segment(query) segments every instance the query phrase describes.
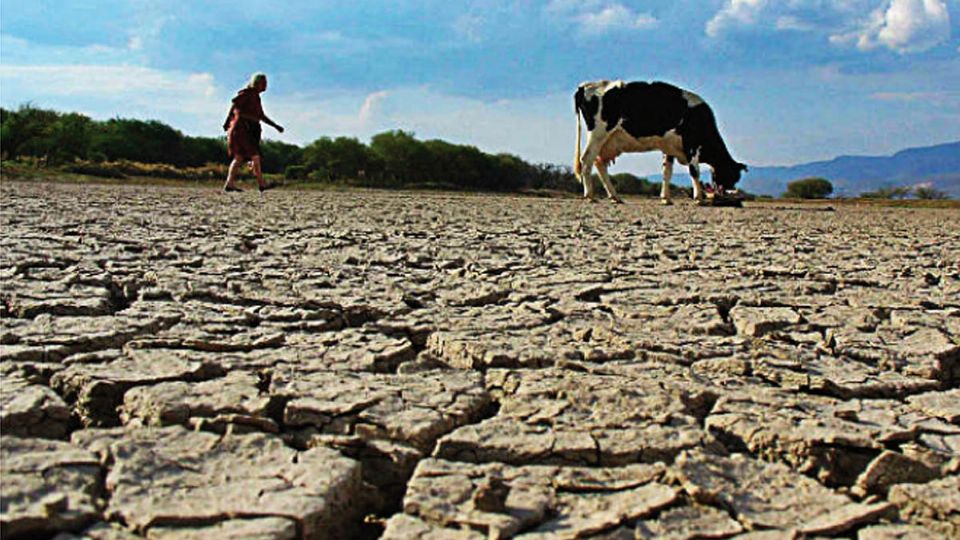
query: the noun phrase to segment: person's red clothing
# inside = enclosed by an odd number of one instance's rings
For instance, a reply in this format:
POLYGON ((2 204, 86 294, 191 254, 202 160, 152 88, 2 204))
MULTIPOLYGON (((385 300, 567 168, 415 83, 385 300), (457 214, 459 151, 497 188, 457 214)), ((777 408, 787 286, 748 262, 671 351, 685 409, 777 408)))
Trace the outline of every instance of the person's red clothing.
POLYGON ((261 127, 260 122, 264 117, 259 91, 248 87, 239 91, 237 95, 232 101, 232 106, 226 122, 228 154, 232 158, 244 160, 248 160, 260 154, 261 127))

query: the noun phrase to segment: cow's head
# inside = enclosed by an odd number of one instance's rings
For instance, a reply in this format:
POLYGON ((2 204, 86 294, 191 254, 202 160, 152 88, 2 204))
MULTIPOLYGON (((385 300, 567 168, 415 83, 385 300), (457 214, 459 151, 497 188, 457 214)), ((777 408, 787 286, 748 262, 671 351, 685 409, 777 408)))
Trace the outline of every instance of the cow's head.
POLYGON ((744 164, 736 162, 731 160, 728 164, 714 167, 713 174, 713 181, 717 186, 727 190, 734 189, 735 185, 741 178, 741 174, 747 171, 748 167, 744 164))

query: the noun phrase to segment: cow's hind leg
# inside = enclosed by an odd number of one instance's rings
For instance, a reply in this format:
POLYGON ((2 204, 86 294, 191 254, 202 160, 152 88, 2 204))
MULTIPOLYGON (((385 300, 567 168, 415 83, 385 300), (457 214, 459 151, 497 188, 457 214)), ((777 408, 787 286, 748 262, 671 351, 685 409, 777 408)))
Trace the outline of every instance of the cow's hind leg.
POLYGON ((663 165, 662 184, 660 198, 662 204, 667 205, 673 204, 670 200, 670 182, 672 177, 673 169, 674 157, 664 154, 663 165))
POLYGON ((596 162, 597 170, 603 185, 610 199, 616 203, 623 204, 624 202, 618 195, 615 185, 608 176, 608 165, 601 159, 596 162))

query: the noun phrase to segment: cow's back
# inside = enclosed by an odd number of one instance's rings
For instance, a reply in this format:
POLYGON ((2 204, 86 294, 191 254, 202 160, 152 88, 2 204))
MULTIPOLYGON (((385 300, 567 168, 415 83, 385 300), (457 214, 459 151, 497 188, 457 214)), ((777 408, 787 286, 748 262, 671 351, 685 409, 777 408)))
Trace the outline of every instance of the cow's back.
POLYGON ((689 103, 683 90, 667 83, 659 82, 632 82, 618 88, 612 88, 604 94, 601 117, 608 126, 614 126, 622 121, 622 127, 631 135, 637 138, 655 136, 662 136, 681 125, 689 107, 689 103))

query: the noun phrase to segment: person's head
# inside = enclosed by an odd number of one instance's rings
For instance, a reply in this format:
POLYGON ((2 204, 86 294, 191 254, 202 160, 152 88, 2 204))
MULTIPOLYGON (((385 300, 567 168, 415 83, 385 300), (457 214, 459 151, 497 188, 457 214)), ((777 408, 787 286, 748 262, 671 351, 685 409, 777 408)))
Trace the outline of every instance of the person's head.
POLYGON ((252 75, 247 85, 248 88, 252 88, 261 91, 265 91, 267 87, 267 75, 261 72, 257 72, 252 75))

